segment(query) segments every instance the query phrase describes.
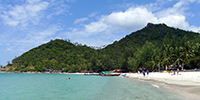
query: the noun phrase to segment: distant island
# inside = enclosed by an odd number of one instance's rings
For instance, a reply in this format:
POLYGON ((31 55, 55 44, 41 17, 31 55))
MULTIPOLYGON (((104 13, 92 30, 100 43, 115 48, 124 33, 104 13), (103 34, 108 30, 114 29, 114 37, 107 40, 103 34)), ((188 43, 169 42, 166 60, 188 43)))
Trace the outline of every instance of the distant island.
POLYGON ((144 67, 152 71, 157 71, 164 70, 166 65, 172 69, 178 66, 180 66, 185 69, 198 68, 200 67, 200 34, 189 31, 182 30, 177 28, 169 27, 164 24, 156 24, 148 23, 146 27, 130 34, 118 41, 114 41, 114 43, 107 46, 103 48, 95 49, 91 47, 77 43, 72 43, 68 40, 56 39, 32 49, 18 57, 14 58, 11 63, 8 63, 8 65, 1 68, 0 71, 9 72, 72 72, 97 72, 109 70, 122 69, 126 72, 129 71, 135 72, 144 67))

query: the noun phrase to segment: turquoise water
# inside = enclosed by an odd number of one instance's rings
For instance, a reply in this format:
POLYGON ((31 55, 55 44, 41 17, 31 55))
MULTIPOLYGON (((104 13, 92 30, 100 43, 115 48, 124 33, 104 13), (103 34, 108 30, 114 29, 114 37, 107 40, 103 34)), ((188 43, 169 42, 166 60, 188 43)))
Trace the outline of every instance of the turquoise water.
POLYGON ((178 96, 170 93, 165 92, 154 87, 149 85, 142 84, 138 82, 135 82, 135 80, 125 78, 117 77, 111 77, 93 76, 89 76, 70 74, 24 74, 4 73, 0 73, 0 100, 184 100, 184 98, 178 96), (67 78, 71 78, 70 80, 67 78))

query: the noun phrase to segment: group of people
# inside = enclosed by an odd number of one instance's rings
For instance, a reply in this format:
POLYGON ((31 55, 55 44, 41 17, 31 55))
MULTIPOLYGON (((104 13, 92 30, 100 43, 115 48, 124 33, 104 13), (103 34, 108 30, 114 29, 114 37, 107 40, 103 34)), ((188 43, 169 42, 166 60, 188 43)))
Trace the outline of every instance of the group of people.
MULTIPOLYGON (((139 75, 142 71, 142 73, 145 78, 146 73, 148 77, 149 73, 149 70, 145 68, 142 69, 138 70, 138 73, 139 75)), ((173 74, 170 75, 175 75, 176 73, 174 73, 177 71, 177 76, 178 75, 182 75, 180 74, 179 73, 179 68, 183 68, 182 69, 184 68, 180 66, 177 66, 176 69, 176 71, 174 69, 174 72, 172 72, 172 69, 171 72, 168 72, 173 74)), ((166 64, 165 68, 166 72, 168 70, 168 66, 166 64)))
MULTIPOLYGON (((177 75, 182 75, 180 74, 179 73, 179 68, 177 68, 177 75)), ((176 73, 175 69, 173 74, 170 75, 175 75, 176 74, 175 71, 176 73)), ((171 71, 172 73, 172 70, 171 71)))
MULTIPOLYGON (((182 75, 180 74, 179 73, 179 68, 183 68, 182 69, 184 68, 180 65, 178 66, 177 64, 176 71, 174 68, 174 72, 172 72, 172 70, 168 73, 172 73, 171 75, 175 75, 176 73, 175 72, 177 71, 177 75, 182 75)), ((168 69, 167 64, 165 67, 166 72, 168 69)))
MULTIPOLYGON (((147 77, 149 74, 149 70, 147 68, 147 71, 144 67, 142 71, 144 78, 147 73, 147 77)), ((138 74, 140 74, 140 71, 138 71, 138 74)))

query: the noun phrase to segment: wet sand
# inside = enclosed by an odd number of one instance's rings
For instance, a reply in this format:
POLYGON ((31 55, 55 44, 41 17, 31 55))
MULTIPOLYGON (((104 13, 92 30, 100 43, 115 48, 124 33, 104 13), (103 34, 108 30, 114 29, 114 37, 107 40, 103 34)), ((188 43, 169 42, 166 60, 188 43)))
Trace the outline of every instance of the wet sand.
POLYGON ((171 75, 171 73, 149 73, 149 76, 145 76, 145 78, 142 74, 132 73, 127 74, 126 77, 132 78, 135 79, 139 79, 140 81, 144 81, 151 84, 155 85, 155 87, 158 87, 163 90, 166 91, 177 94, 178 95, 188 98, 188 100, 200 100, 200 72, 180 72, 181 75, 171 75))

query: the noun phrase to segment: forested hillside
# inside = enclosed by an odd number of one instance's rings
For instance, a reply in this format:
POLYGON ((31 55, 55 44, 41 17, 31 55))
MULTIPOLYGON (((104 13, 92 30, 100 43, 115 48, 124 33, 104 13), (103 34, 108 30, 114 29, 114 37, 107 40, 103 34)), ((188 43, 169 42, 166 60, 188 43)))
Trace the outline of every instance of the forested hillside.
POLYGON ((139 69, 144 67, 156 70, 160 69, 164 69, 164 65, 185 65, 190 68, 200 67, 200 34, 170 27, 164 24, 156 24, 148 23, 147 26, 142 29, 132 33, 128 35, 119 41, 115 41, 114 43, 109 45, 102 49, 93 49, 85 45, 72 43, 68 40, 59 40, 61 39, 52 40, 49 42, 33 49, 12 60, 12 64, 8 64, 9 71, 18 71, 22 72, 27 71, 38 71, 42 72, 47 71, 57 71, 70 72, 93 71, 98 72, 104 70, 122 69, 125 71, 135 71, 139 69))
MULTIPOLYGON (((186 44, 184 43, 189 42, 190 46, 195 44, 196 43, 200 43, 200 34, 189 31, 185 31, 177 28, 169 27, 167 25, 163 24, 156 24, 148 23, 147 26, 142 29, 132 33, 128 35, 119 41, 115 41, 114 43, 109 45, 101 51, 108 55, 112 55, 112 59, 117 62, 117 65, 124 69, 134 71, 142 67, 149 67, 152 69, 159 67, 158 66, 154 60, 157 58, 162 59, 162 63, 160 62, 163 65, 159 65, 164 67, 165 63, 165 65, 175 64, 174 57, 173 60, 166 64, 163 58, 165 54, 162 54, 165 52, 166 46, 170 48, 173 52, 176 47, 179 48, 184 48, 186 44), (149 66, 149 63, 147 66, 147 62, 152 62, 149 66)), ((195 67, 198 65, 191 65, 191 66, 195 67)), ((198 56, 200 55, 196 55, 194 57, 198 56)), ((173 54, 169 56, 171 56, 174 54, 171 52, 173 54)), ((182 52, 184 51, 179 51, 182 52)))

